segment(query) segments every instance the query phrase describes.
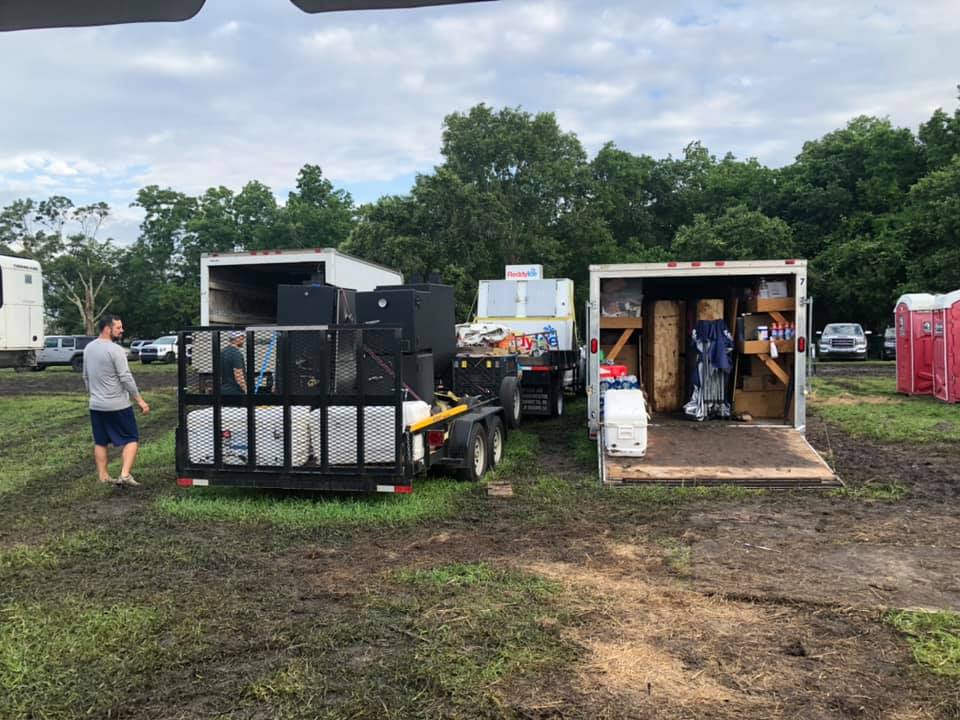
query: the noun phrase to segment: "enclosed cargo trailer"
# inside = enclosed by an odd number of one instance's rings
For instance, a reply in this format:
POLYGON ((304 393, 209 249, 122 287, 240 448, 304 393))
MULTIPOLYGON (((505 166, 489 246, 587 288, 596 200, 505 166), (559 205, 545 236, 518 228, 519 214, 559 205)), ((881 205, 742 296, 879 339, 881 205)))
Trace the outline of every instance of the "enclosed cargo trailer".
POLYGON ((838 484, 836 475, 805 439, 809 326, 806 261, 799 260, 717 261, 600 265, 590 266, 587 381, 589 433, 598 440, 599 473, 603 483, 719 484, 730 483, 761 486, 821 486, 838 484), (612 360, 620 372, 640 378, 653 414, 647 427, 645 456, 633 458, 611 455, 605 445, 603 393, 609 383, 600 376, 612 360), (730 408, 723 418, 696 422, 680 411, 678 397, 690 403, 697 373, 691 335, 699 321, 721 321, 732 347, 728 387, 720 388, 730 408), (773 326, 790 328, 789 339, 767 336, 773 326))
POLYGON ((0 256, 0 368, 22 368, 35 367, 37 353, 42 349, 44 342, 44 311, 41 266, 35 261, 16 257, 0 256))

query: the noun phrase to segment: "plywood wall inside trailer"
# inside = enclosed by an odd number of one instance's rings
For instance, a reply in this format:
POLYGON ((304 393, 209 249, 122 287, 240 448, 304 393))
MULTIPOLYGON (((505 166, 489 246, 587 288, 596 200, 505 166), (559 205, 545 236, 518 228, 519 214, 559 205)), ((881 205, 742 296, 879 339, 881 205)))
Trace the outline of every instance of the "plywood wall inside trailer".
POLYGON ((643 381, 650 400, 652 410, 656 412, 675 412, 680 410, 683 404, 685 368, 684 358, 686 305, 683 301, 671 300, 658 300, 644 304, 644 330, 642 344, 643 381))

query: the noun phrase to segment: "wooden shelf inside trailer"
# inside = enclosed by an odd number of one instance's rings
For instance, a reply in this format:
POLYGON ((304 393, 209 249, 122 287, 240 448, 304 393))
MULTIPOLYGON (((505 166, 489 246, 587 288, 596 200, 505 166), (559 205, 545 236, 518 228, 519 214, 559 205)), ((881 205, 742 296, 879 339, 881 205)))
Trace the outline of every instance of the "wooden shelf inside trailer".
MULTIPOLYGON (((741 354, 750 355, 769 355, 771 341, 761 340, 749 340, 738 342, 738 350, 741 354)), ((795 353, 795 340, 776 340, 775 343, 778 353, 783 354, 795 353)))
POLYGON ((642 329, 644 320, 640 317, 628 317, 600 317, 600 329, 642 329))
POLYGON ((762 312, 793 312, 796 308, 796 299, 792 297, 784 298, 752 298, 746 302, 745 312, 755 313, 762 312))

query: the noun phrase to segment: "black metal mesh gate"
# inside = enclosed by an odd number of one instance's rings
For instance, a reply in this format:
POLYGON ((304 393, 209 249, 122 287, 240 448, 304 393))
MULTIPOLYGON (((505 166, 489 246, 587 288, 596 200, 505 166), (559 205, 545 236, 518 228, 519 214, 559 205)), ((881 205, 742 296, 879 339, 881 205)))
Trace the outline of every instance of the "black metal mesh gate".
POLYGON ((182 353, 178 361, 179 428, 177 438, 177 462, 179 475, 222 479, 227 484, 245 484, 310 487, 310 478, 389 478, 393 481, 412 477, 410 436, 403 429, 403 402, 407 399, 403 384, 399 328, 343 326, 327 327, 272 326, 247 328, 215 327, 197 328, 181 333, 181 342, 193 341, 190 357, 182 353), (300 478, 300 483, 278 482, 285 478, 300 478))

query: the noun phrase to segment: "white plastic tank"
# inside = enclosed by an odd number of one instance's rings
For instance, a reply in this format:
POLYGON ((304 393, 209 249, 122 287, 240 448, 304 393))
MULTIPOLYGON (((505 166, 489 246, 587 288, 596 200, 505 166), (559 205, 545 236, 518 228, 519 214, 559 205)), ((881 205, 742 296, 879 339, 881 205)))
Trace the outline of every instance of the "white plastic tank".
POLYGON ((605 451, 612 456, 624 456, 641 457, 645 454, 647 446, 647 411, 642 390, 608 390, 604 395, 604 417, 603 426, 605 451))
MULTIPOLYGON (((364 408, 364 461, 369 464, 387 464, 395 462, 395 408, 391 406, 376 406, 364 408)), ((352 406, 330 406, 328 410, 328 460, 331 465, 353 465, 357 463, 357 408, 352 406)), ((406 427, 429 417, 431 413, 429 404, 421 401, 408 401, 403 403, 403 415, 402 426, 406 427)), ((311 435, 316 454, 320 455, 322 410, 315 410, 310 414, 311 435)), ((413 461, 423 460, 425 452, 423 433, 417 433, 413 439, 413 461)))
MULTIPOLYGON (((283 408, 274 406, 255 408, 257 466, 283 466, 283 408)), ((221 411, 222 453, 224 465, 246 465, 248 454, 246 408, 236 407, 224 407, 221 411)), ((213 421, 213 407, 207 407, 187 413, 187 437, 189 461, 193 464, 212 464, 214 460, 213 421)), ((312 451, 310 437, 310 408, 305 406, 293 406, 291 410, 292 466, 303 466, 308 462, 312 451)))

